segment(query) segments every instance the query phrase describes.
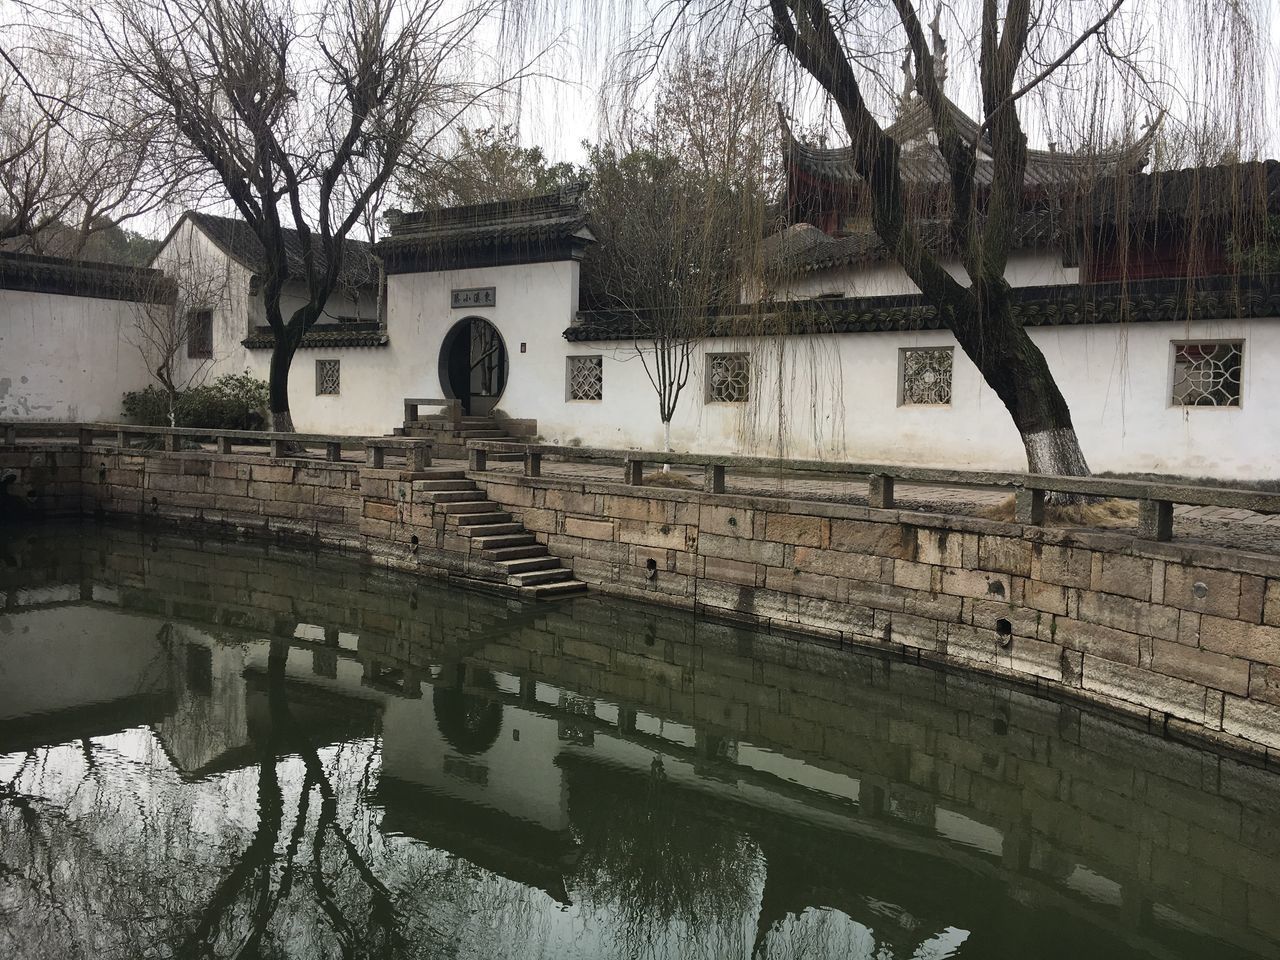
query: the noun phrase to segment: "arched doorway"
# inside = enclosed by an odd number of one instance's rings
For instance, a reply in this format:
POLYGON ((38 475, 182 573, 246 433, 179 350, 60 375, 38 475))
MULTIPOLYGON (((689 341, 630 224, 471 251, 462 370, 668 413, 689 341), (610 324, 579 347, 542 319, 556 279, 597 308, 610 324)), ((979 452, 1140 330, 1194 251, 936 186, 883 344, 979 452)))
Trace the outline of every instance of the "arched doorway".
POLYGON ((481 317, 467 317, 458 321, 445 336, 439 360, 440 380, 446 397, 461 400, 464 414, 481 416, 489 414, 496 406, 507 382, 508 358, 506 348, 501 336, 494 325, 481 317))

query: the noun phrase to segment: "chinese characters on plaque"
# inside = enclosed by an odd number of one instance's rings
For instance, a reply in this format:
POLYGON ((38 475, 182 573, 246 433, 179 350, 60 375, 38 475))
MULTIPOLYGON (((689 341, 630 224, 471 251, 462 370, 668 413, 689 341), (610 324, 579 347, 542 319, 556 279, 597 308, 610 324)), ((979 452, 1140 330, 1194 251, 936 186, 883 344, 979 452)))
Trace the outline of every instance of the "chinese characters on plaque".
POLYGON ((496 287, 483 287, 481 288, 470 288, 452 289, 451 294, 451 304, 452 308, 477 307, 491 307, 496 305, 496 287))

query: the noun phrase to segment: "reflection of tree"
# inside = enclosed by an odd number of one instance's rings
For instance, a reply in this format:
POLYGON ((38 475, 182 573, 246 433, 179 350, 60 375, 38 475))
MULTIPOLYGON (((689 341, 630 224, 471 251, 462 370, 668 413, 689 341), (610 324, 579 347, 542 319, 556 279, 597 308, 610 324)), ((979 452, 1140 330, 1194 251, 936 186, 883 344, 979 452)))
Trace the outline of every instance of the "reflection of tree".
POLYGON ((745 954, 751 939, 742 922, 755 912, 760 862, 757 850, 747 836, 729 823, 702 815, 694 805, 680 801, 679 788, 668 780, 661 757, 654 757, 649 775, 642 780, 605 768, 599 770, 575 764, 570 769, 570 816, 583 853, 574 881, 575 890, 599 906, 606 904, 616 916, 623 955, 634 958, 668 955, 720 957, 745 954))

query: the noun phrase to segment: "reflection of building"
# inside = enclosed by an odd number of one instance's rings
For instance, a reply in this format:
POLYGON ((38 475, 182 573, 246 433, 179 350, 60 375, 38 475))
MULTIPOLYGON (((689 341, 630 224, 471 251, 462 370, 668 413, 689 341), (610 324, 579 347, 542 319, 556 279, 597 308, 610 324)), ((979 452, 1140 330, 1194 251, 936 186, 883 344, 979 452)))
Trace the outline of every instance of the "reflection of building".
POLYGON ((555 611, 417 585, 417 598, 354 577, 344 586, 307 591, 317 572, 276 557, 223 557, 227 573, 253 577, 294 601, 246 605, 238 589, 214 598, 195 549, 168 545, 153 556, 135 541, 87 567, 77 563, 5 593, 0 688, 5 749, 72 740, 148 723, 185 779, 213 778, 309 747, 381 737, 381 764, 370 764, 369 792, 347 779, 342 802, 402 841, 386 846, 457 858, 506 895, 557 917, 681 917, 679 902, 691 904, 699 921, 728 917, 772 958, 806 937, 836 936, 904 957, 937 953, 963 936, 977 955, 1043 955, 1049 942, 1063 954, 1187 956, 1275 954, 1267 897, 1277 883, 1278 784, 1266 774, 971 678, 940 675, 909 664, 789 643, 622 604, 589 600, 555 611), (43 634, 71 667, 12 671, 43 634), (104 701, 110 723, 89 724, 83 711, 104 701), (43 699, 19 699, 30 682, 43 699), (24 727, 11 722, 17 713, 36 714, 24 727))

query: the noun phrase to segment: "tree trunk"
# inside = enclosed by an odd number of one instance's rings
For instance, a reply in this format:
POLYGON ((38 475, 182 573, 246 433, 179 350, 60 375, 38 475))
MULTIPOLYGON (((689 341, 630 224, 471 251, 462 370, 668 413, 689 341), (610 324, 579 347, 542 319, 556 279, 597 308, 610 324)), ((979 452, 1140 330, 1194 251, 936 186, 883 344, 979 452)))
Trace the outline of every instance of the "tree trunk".
MULTIPOLYGON (((664 431, 664 444, 663 451, 669 454, 672 450, 671 439, 671 424, 669 419, 663 421, 664 431)), ((662 473, 670 473, 671 464, 664 463, 662 469, 662 473)))
MULTIPOLYGON (((1013 317, 1010 299, 998 293, 983 317, 977 309, 953 315, 951 328, 961 347, 1008 410, 1024 444, 1030 473, 1067 476, 1088 476, 1090 472, 1074 429, 1069 408, 1056 383, 1043 354, 1020 323, 1013 317)), ((1051 495, 1053 502, 1077 502, 1082 498, 1069 495, 1051 495)))
POLYGON ((290 344, 283 342, 278 333, 272 352, 269 371, 269 394, 270 430, 277 432, 295 432, 290 409, 288 392, 290 368, 295 350, 290 344))

